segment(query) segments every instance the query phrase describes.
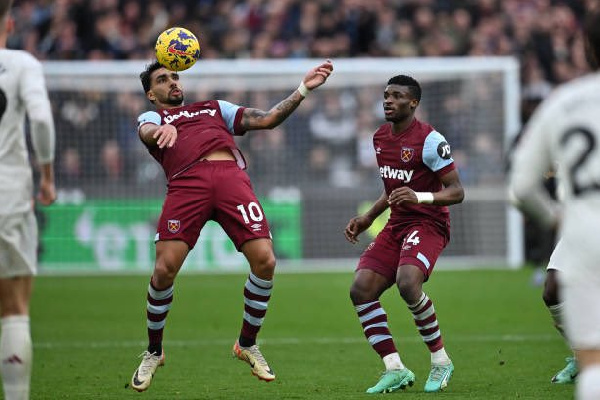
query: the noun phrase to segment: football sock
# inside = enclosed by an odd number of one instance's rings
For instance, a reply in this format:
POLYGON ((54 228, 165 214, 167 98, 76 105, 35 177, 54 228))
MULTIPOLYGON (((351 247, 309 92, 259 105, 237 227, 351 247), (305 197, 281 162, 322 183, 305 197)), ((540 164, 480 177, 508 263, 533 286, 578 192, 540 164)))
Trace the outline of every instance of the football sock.
POLYGON ((147 326, 149 342, 148 351, 157 355, 162 354, 162 346, 163 332, 167 316, 172 304, 173 298, 173 285, 163 290, 159 290, 150 282, 148 287, 147 304, 147 326))
POLYGON ((555 305, 548 306, 548 309, 550 313, 556 329, 564 336, 563 324, 563 320, 562 316, 564 307, 564 302, 563 304, 562 302, 555 305))
POLYGON ((249 347, 255 344, 257 335, 263 323, 270 299, 273 286, 273 280, 267 280, 261 279, 250 273, 244 287, 244 309, 242 329, 239 338, 239 344, 243 347, 249 347))
POLYGON ((355 305, 355 309, 358 315, 364 334, 372 348, 379 354, 382 359, 386 356, 397 352, 395 345, 388 326, 387 315, 380 303, 377 299, 376 301, 355 305))
POLYGON ((382 359, 386 368, 386 370, 395 370, 404 369, 405 367, 400 358, 399 354, 396 352, 397 353, 392 353, 385 356, 382 359))
POLYGON ((432 302, 426 294, 422 293, 420 299, 414 304, 408 306, 412 314, 418 330, 424 342, 432 353, 433 353, 443 348, 442 338, 437 319, 434 307, 432 302))
POLYGON ((5 400, 28 400, 32 362, 32 345, 31 341, 29 316, 24 315, 4 317, 0 321, 1 325, 0 344, 0 372, 2 377, 4 396, 5 400))
POLYGON ((442 347, 441 349, 431 353, 431 364, 440 365, 445 365, 450 363, 451 361, 444 348, 442 347))
POLYGON ((576 386, 576 400, 596 400, 600 399, 600 365, 596 364, 583 369, 577 377, 576 386))

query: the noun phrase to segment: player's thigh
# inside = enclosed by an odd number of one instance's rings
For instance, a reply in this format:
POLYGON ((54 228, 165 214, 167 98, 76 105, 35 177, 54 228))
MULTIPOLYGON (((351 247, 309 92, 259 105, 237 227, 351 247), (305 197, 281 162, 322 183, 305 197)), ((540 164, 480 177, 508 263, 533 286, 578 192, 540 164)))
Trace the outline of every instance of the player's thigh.
POLYGON ((195 246, 201 231, 213 212, 213 196, 209 184, 199 179, 194 187, 177 187, 177 182, 171 184, 163 204, 162 211, 157 224, 156 242, 177 240, 185 242, 191 249, 195 246))
POLYGON ((251 240, 258 239, 271 239, 271 235, 269 225, 263 208, 254 192, 248 176, 245 172, 237 168, 228 170, 217 183, 215 181, 215 190, 218 194, 215 200, 215 206, 214 218, 222 227, 231 239, 239 252, 243 244, 251 240))
POLYGON ((399 233, 402 241, 400 255, 399 265, 412 265, 418 267, 422 272, 424 276, 424 281, 427 281, 433 270, 437 260, 449 241, 449 233, 447 229, 429 221, 423 221, 406 227, 399 233))
POLYGON ((37 224, 33 210, 22 214, 4 216, 0 216, 0 278, 11 278, 17 276, 31 276, 37 274, 37 263, 38 233, 37 224))
POLYGON ((398 266, 401 248, 399 243, 395 238, 389 225, 386 225, 382 231, 377 236, 374 241, 370 243, 360 257, 356 270, 358 272, 364 269, 372 271, 384 277, 390 287, 395 281, 396 273, 398 266))

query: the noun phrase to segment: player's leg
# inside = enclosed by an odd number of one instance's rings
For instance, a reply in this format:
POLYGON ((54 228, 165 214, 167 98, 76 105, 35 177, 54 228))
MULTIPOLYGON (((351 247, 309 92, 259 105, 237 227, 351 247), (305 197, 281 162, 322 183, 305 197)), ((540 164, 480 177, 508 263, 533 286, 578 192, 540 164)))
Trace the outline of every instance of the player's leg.
POLYGON ((257 335, 261 328, 267 311, 273 287, 273 278, 276 260, 274 255, 269 226, 263 209, 254 192, 248 175, 238 167, 235 161, 208 161, 214 170, 214 175, 215 211, 213 217, 222 227, 239 251, 245 255, 250 267, 250 272, 244 286, 244 310, 241 330, 232 350, 233 356, 251 365, 251 372, 260 379, 268 382, 275 379, 275 375, 262 355, 256 342, 257 335))
POLYGON ((0 372, 2 379, 5 400, 29 399, 31 368, 32 370, 32 345, 30 331, 29 307, 32 289, 33 277, 36 273, 37 263, 37 246, 38 236, 37 225, 33 211, 27 213, 0 218, 0 372))
POLYGON ((381 305, 379 299, 383 292, 390 287, 390 278, 365 267, 357 269, 350 290, 350 297, 353 304, 367 340, 375 352, 379 354, 385 366, 385 371, 375 385, 367 389, 367 393, 388 393, 414 385, 415 375, 402 362, 393 340, 388 324, 388 320, 386 312, 381 305))
MULTIPOLYGON (((543 296, 543 300, 550 313, 555 327, 564 338, 563 315, 564 304, 559 300, 559 286, 557 276, 558 270, 550 267, 547 271, 544 285, 543 296)), ((566 358, 566 365, 551 378, 551 382, 560 384, 567 383, 573 383, 578 373, 578 368, 575 356, 574 355, 566 358)))
POLYGON ((173 283, 189 251, 189 247, 186 242, 179 240, 165 240, 156 243, 156 259, 154 271, 148 286, 147 303, 147 329, 149 342, 147 350, 141 354, 142 361, 134 373, 131 382, 132 388, 138 391, 144 391, 149 387, 157 368, 164 364, 165 356, 162 346, 163 334, 167 316, 173 300, 173 283))
MULTIPOLYGON (((559 291, 558 275, 567 262, 571 262, 568 257, 569 252, 565 251, 561 241, 559 241, 552 252, 547 268, 542 298, 551 315, 555 327, 562 336, 566 339, 564 331, 564 304, 560 298, 559 291)), ((551 383, 573 383, 578 373, 578 368, 575 356, 566 357, 566 365, 551 378, 551 383)))
POLYGON ((385 366, 385 372, 374 386, 367 389, 367 393, 383 393, 392 392, 413 385, 415 378, 413 372, 406 368, 401 359, 393 340, 388 324, 387 314, 380 302, 380 297, 393 283, 397 268, 400 249, 394 238, 390 227, 386 226, 361 255, 350 290, 350 297, 364 332, 365 337, 373 349, 381 358, 385 366))
POLYGON ((32 286, 32 276, 22 276, 21 277, 7 278, 0 279, 0 327, 1 331, 0 340, 0 370, 2 377, 4 400, 29 400, 29 390, 32 362, 32 345, 30 332, 29 309, 29 304, 32 286))
POLYGON ((252 373, 260 379, 268 382, 275 379, 275 374, 268 364, 256 343, 257 336, 262 326, 267 310, 273 286, 273 278, 276 262, 271 239, 260 238, 247 241, 241 246, 241 250, 249 262, 251 271, 244 285, 244 311, 241 331, 238 339, 235 343, 233 349, 233 355, 239 359, 248 363, 252 368, 252 373))
POLYGON ((588 349, 584 350, 575 350, 576 357, 580 365, 581 371, 577 379, 576 400, 595 400, 600 399, 600 349, 588 349))
MULTIPOLYGON (((587 253, 580 253, 576 252, 571 254, 569 268, 564 268, 557 276, 559 280, 561 298, 564 303, 564 323, 566 336, 575 352, 580 371, 576 381, 576 400, 600 399, 600 307, 595 306, 600 304, 600 270, 598 270, 598 256, 587 253)), ((579 241, 574 243, 565 243, 565 248, 575 248, 579 241)))
POLYGON ((408 306, 420 335, 430 351, 431 369, 424 388, 425 392, 436 392, 445 388, 453 373, 454 366, 445 349, 433 302, 423 291, 423 284, 429 277, 439 255, 447 243, 447 232, 434 225, 425 223, 414 225, 404 231, 404 239, 396 279, 396 283, 400 294, 408 306))

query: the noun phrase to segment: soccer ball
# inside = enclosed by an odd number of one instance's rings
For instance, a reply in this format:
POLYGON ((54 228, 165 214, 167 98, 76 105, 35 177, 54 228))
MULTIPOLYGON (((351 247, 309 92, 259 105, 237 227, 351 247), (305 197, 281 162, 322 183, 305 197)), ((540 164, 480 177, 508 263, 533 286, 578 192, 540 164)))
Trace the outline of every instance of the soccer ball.
POLYGON ((177 27, 172 27, 161 33, 157 39, 155 46, 155 50, 157 61, 166 68, 173 71, 183 71, 193 66, 200 56, 200 48, 198 40, 195 35, 185 28, 177 27))

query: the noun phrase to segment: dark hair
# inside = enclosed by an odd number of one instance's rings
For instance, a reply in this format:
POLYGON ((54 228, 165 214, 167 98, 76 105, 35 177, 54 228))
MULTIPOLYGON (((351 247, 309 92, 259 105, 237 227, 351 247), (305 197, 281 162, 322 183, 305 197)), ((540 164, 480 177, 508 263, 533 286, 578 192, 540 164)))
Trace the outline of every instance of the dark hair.
POLYGON ((140 78, 144 91, 144 93, 146 93, 150 90, 151 84, 151 74, 155 71, 163 67, 162 66, 158 61, 157 61, 155 61, 150 64, 147 65, 144 71, 140 74, 140 78))
POLYGON ((587 47, 589 61, 592 64, 592 68, 597 69, 600 65, 600 11, 596 11, 591 13, 586 17, 584 25, 584 32, 587 43, 588 49, 587 47))
POLYGON ((0 0, 0 18, 2 18, 6 16, 11 7, 13 1, 11 0, 0 0))
POLYGON ((389 79, 387 85, 393 85, 406 86, 408 87, 413 98, 420 102, 421 99, 421 88, 418 82, 413 78, 409 76, 405 75, 398 75, 389 79))

